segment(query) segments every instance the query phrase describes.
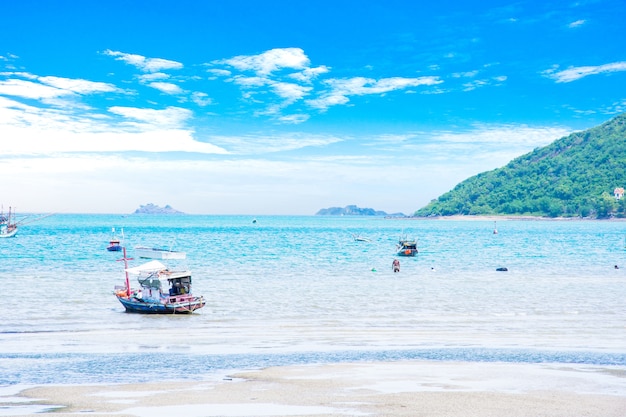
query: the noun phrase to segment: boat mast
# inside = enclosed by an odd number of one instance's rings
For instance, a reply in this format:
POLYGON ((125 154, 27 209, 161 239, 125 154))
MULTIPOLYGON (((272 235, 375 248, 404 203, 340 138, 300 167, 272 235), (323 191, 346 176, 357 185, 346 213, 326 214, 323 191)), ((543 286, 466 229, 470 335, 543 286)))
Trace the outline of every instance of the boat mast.
POLYGON ((131 292, 128 270, 128 260, 132 260, 134 258, 127 258, 125 245, 123 248, 123 257, 122 259, 118 259, 118 261, 124 261, 125 277, 126 293, 129 298, 131 294, 131 292))

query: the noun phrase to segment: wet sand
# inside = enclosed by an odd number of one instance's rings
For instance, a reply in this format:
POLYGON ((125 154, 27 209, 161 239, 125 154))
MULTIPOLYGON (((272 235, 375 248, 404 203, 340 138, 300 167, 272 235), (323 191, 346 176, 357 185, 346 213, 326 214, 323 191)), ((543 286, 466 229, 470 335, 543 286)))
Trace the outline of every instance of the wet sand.
POLYGON ((162 417, 178 416, 193 417, 233 416, 336 416, 523 417, 570 417, 575 416, 626 417, 626 368, 585 365, 553 364, 525 364, 407 361, 402 362, 351 363, 278 367, 255 371, 242 371, 201 381, 194 381, 88 386, 45 386, 29 388, 12 397, 0 396, 0 415, 31 416, 53 415, 59 417, 82 415, 97 416, 162 417), (35 413, 36 405, 58 405, 64 408, 35 413))

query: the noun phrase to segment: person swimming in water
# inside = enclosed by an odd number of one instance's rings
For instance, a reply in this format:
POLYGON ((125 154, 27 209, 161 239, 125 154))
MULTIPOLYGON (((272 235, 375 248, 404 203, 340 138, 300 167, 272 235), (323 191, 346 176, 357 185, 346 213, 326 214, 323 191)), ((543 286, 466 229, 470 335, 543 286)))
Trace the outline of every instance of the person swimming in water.
POLYGON ((395 273, 400 271, 400 263, 398 259, 394 259, 392 265, 393 272, 395 273))

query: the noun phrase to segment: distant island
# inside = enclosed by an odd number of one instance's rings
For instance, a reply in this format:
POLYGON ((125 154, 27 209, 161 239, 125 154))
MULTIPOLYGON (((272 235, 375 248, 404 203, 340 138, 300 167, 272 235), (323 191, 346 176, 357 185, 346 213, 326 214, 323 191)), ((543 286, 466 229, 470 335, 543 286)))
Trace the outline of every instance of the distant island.
POLYGON ((349 205, 342 208, 340 207, 332 207, 319 210, 315 215, 326 215, 341 216, 345 215, 356 216, 374 216, 397 217, 405 217, 405 214, 399 213, 389 214, 383 211, 375 210, 371 208, 360 208, 355 205, 349 205))
POLYGON ((173 208, 169 205, 164 206, 166 207, 161 207, 151 203, 145 205, 141 205, 133 214, 184 214, 184 213, 173 208))

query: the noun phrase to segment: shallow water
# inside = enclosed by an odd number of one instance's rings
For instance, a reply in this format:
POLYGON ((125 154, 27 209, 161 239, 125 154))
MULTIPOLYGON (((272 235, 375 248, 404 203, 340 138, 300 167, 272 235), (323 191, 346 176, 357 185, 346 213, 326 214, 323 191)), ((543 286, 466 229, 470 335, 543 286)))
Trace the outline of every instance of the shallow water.
POLYGON ((0 282, 6 290, 0 327, 0 385, 56 383, 134 382, 161 379, 199 378, 224 369, 258 368, 273 365, 368 360, 432 359, 437 360, 582 363, 626 366, 626 251, 624 247, 626 223, 594 221, 497 221, 498 234, 493 234, 493 221, 407 220, 350 217, 286 216, 261 216, 254 224, 252 216, 162 216, 56 215, 22 227, 17 238, 0 240, 0 282), (130 257, 135 245, 172 247, 188 253, 187 265, 193 270, 194 292, 208 298, 207 306, 192 316, 152 316, 127 314, 113 295, 113 287, 124 283, 122 255, 105 251, 113 227, 123 231, 130 257), (419 256, 401 259, 401 273, 390 271, 396 243, 400 235, 418 239, 419 256), (372 242, 354 242, 353 235, 368 237, 372 242))

